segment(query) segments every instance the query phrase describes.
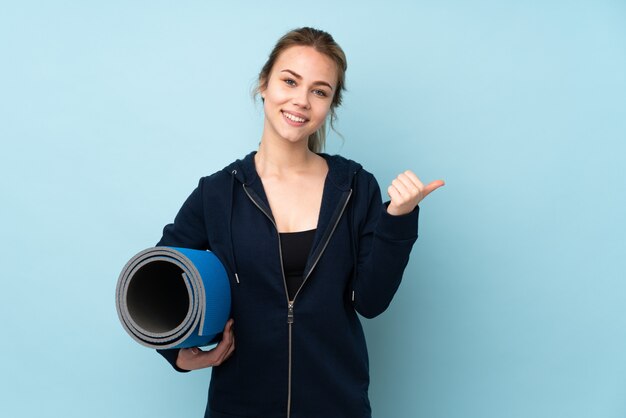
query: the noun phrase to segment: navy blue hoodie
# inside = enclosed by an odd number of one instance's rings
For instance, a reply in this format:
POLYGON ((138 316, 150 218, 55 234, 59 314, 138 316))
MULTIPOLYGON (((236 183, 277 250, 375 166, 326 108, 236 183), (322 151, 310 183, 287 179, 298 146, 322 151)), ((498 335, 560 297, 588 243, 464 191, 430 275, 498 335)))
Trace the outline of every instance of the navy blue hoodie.
MULTIPOLYGON (((381 200, 380 190, 375 178, 357 163, 342 157, 323 154, 329 168, 324 187, 316 234, 304 272, 304 282, 290 303, 286 291, 279 235, 260 179, 255 169, 253 152, 212 175, 201 178, 198 186, 187 199, 172 224, 165 226, 159 245, 212 250, 222 262, 230 275, 236 349, 222 365, 213 368, 205 417, 218 418, 254 417, 259 418, 371 418, 371 410, 368 398, 369 372, 367 348, 358 314, 368 318, 376 317, 387 308, 399 285, 413 245, 417 238, 418 208, 404 216, 389 216, 381 200)), ((174 367, 178 350, 158 350, 174 367)))

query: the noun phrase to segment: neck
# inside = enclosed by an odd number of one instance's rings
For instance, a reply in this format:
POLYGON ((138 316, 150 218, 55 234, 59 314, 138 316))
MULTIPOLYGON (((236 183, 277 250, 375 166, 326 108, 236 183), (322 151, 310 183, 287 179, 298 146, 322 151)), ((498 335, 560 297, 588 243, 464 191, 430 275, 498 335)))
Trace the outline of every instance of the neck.
POLYGON ((306 141, 300 141, 296 143, 288 143, 284 142, 280 143, 269 141, 265 138, 261 142, 258 150, 255 156, 255 162, 257 170, 260 175, 267 174, 279 174, 287 171, 298 170, 308 167, 313 163, 317 155, 308 149, 308 145, 306 141))

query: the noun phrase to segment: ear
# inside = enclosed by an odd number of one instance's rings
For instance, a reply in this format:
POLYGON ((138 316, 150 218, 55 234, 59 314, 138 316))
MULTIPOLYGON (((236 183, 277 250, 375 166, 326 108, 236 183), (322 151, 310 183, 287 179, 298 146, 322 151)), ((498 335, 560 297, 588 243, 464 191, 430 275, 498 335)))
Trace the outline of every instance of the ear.
POLYGON ((259 79, 258 82, 258 90, 261 97, 264 102, 265 99, 265 92, 267 88, 267 81, 262 79, 259 79))

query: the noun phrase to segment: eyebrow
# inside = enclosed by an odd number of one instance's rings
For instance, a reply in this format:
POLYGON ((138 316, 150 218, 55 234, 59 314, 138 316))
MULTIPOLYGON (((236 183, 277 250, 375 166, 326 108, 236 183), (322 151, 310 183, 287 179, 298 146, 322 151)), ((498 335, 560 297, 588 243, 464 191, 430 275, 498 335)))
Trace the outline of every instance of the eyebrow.
MULTIPOLYGON (((296 78, 300 80, 302 79, 302 76, 295 72, 289 69, 285 69, 280 72, 287 72, 291 74, 296 78)), ((314 84, 312 85, 322 85, 326 86, 331 89, 332 92, 333 88, 328 82, 322 81, 316 81, 312 83, 314 84)))

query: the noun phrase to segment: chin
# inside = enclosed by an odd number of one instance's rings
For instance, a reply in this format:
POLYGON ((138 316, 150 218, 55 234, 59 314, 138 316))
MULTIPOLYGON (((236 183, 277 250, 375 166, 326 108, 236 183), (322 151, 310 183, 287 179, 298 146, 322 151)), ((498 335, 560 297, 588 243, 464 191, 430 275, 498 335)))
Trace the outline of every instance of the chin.
POLYGON ((308 136, 304 138, 284 138, 285 140, 291 144, 295 145, 298 144, 303 143, 303 142, 308 144, 308 136))
POLYGON ((294 133, 284 133, 280 135, 282 139, 290 143, 295 144, 299 143, 304 142, 308 143, 308 138, 312 134, 308 133, 304 136, 296 136, 292 134, 294 133))

